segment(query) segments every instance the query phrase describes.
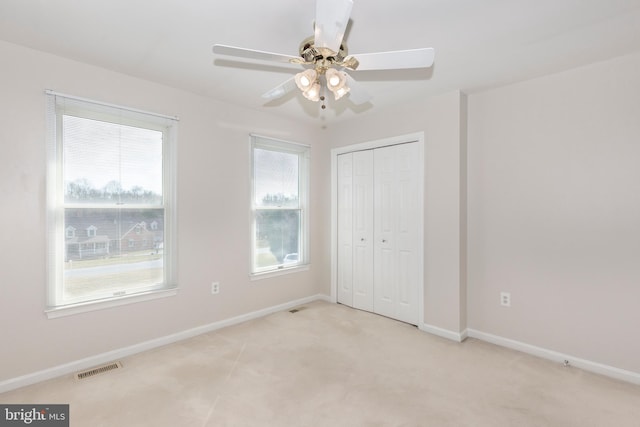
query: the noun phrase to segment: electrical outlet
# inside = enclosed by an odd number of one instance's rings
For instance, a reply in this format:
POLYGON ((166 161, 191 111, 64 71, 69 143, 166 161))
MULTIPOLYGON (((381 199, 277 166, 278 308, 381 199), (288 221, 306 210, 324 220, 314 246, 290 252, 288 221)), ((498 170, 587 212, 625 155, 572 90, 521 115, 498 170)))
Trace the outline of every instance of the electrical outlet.
POLYGON ((511 297, 510 293, 506 292, 501 292, 500 295, 500 302, 501 306, 508 307, 512 306, 511 305, 511 297))
POLYGON ((218 282, 213 282, 211 285, 211 293, 214 294, 218 294, 220 291, 220 283, 218 282))

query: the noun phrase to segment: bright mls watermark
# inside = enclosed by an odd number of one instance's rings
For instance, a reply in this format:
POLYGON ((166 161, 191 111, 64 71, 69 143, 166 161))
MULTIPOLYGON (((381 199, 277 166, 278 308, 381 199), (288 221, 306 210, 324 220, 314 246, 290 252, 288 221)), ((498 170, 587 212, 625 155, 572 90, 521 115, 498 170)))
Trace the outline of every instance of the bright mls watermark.
POLYGON ((42 426, 69 427, 69 404, 52 404, 48 405, 40 404, 0 404, 0 427, 19 426, 42 426))

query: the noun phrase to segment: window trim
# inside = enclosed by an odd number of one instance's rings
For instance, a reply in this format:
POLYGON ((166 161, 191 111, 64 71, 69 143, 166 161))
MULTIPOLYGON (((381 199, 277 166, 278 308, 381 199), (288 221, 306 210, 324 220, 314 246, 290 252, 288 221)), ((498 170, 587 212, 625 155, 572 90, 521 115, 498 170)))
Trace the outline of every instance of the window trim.
POLYGON ((250 172, 251 176, 250 203, 250 269, 249 276, 252 281, 296 272, 309 270, 310 265, 309 234, 310 236, 309 219, 310 165, 311 145, 277 139, 255 134, 250 134, 250 172), (254 263, 256 255, 255 237, 256 233, 256 213, 258 209, 255 204, 255 161, 254 152, 256 148, 298 155, 299 161, 298 168, 298 186, 299 208, 289 208, 300 212, 300 226, 299 247, 302 255, 296 264, 289 266, 280 264, 271 268, 256 270, 254 263))
MULTIPOLYGON (((177 199, 176 195, 177 183, 177 124, 179 118, 88 99, 46 90, 47 102, 47 233, 47 291, 45 312, 49 318, 53 318, 169 296, 177 294, 177 199), (66 302, 61 297, 62 290, 61 281, 64 252, 55 246, 65 241, 67 231, 63 227, 64 208, 76 208, 75 204, 64 204, 60 190, 62 181, 62 152, 60 144, 62 116, 70 113, 80 117, 105 121, 113 123, 116 115, 120 120, 116 123, 161 131, 163 135, 163 203, 165 228, 163 239, 167 255, 163 266, 165 279, 163 285, 128 294, 116 294, 86 301, 66 302), (67 100, 78 105, 63 112, 56 105, 67 100), (116 111, 123 116, 114 114, 116 111)), ((83 204, 76 207, 91 208, 92 204, 83 204)))

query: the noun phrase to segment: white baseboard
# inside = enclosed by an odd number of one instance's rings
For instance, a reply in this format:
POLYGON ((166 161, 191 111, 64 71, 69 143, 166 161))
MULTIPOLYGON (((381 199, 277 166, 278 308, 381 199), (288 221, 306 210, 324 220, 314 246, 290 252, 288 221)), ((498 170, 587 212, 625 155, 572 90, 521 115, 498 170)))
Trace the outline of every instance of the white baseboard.
POLYGON ((6 392, 15 389, 36 383, 69 374, 132 355, 186 339, 202 334, 265 316, 276 312, 283 311, 301 305, 320 300, 330 302, 330 296, 320 294, 292 301, 216 322, 169 335, 137 344, 68 363, 0 382, 0 393, 6 392))
POLYGON ((542 358, 562 363, 566 360, 570 365, 581 369, 613 378, 640 385, 640 373, 629 371, 587 360, 532 345, 479 331, 471 329, 466 330, 468 337, 474 338, 504 347, 519 351, 542 358))
POLYGON ((422 331, 458 342, 464 341, 467 337, 467 330, 460 332, 456 332, 445 329, 424 323, 420 324, 422 325, 418 325, 419 329, 422 331))

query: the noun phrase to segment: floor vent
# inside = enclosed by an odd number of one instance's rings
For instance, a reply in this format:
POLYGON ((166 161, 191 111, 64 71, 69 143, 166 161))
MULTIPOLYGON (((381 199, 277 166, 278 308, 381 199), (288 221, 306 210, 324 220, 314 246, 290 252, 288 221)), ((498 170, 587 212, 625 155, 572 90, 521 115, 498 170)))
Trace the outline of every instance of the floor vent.
POLYGON ((118 361, 119 362, 115 362, 100 366, 84 371, 75 374, 75 379, 80 380, 104 373, 117 369, 122 369, 122 363, 118 361))
POLYGON ((297 308, 295 308, 288 311, 291 313, 296 313, 306 308, 307 307, 299 307, 297 308))

